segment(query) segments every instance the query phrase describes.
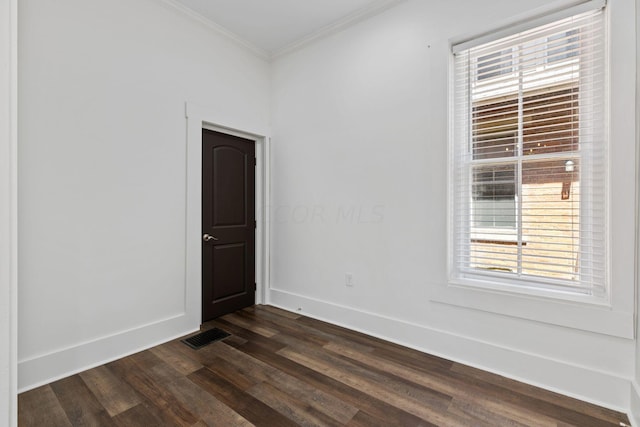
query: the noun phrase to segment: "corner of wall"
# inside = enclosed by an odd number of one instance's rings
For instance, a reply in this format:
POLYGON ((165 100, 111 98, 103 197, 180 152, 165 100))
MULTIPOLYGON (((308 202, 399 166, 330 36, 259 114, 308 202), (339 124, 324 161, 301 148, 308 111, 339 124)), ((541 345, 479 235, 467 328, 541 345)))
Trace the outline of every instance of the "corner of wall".
POLYGON ((640 319, 638 313, 640 278, 640 187, 637 182, 640 176, 640 150, 637 145, 640 140, 640 2, 636 0, 635 3, 636 68, 636 80, 635 95, 636 101, 635 128, 636 150, 636 162, 635 173, 636 191, 635 220, 636 224, 635 235, 635 281, 634 285, 635 297, 635 323, 634 321, 636 342, 635 355, 635 361, 636 371, 630 387, 629 418, 633 426, 640 426, 640 385, 638 381, 640 377, 640 343, 638 340, 638 329, 640 326, 640 319))
POLYGON ((0 0, 0 30, 0 97, 1 101, 0 110, 0 233, 2 237, 0 245, 0 375, 2 379, 0 385, 0 426, 17 426, 17 244, 17 86, 18 82, 17 63, 17 0, 0 0))

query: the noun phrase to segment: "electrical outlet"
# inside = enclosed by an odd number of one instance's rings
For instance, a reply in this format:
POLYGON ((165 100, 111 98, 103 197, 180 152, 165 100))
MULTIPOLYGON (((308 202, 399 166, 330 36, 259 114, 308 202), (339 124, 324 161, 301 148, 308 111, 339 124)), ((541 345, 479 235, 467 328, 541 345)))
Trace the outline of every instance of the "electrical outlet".
POLYGON ((345 273, 345 285, 348 287, 353 287, 354 285, 353 278, 353 274, 351 273, 345 273))

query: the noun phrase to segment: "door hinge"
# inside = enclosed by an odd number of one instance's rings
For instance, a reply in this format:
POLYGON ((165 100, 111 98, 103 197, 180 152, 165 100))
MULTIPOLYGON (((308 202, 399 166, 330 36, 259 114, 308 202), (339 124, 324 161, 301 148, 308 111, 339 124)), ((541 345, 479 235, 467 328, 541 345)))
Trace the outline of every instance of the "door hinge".
POLYGON ((257 289, 257 285, 258 284, 254 283, 254 291, 258 290, 257 289))
POLYGON ((257 159, 258 158, 254 157, 254 166, 258 165, 257 164, 257 159))
POLYGON ((254 220, 254 229, 257 228, 257 221, 254 220))

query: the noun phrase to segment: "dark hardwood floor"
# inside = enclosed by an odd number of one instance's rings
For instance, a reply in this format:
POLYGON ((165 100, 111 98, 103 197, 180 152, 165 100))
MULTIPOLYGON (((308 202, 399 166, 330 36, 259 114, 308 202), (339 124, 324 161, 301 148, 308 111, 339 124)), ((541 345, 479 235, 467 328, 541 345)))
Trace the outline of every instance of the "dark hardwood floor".
POLYGON ((342 328, 268 306, 255 306, 207 323, 204 328, 219 327, 233 335, 196 351, 177 340, 26 392, 19 396, 19 426, 278 426, 558 426, 619 426, 620 421, 630 424, 625 415, 446 360, 428 355, 342 328))

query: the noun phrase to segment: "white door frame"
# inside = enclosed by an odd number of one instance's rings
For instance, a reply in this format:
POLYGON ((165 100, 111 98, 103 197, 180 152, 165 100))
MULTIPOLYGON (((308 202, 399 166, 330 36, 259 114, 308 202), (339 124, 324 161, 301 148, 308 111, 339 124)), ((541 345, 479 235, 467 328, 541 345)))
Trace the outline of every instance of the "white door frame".
POLYGON ((201 249, 201 223, 202 153, 202 129, 208 129, 241 137, 255 141, 256 155, 256 184, 255 188, 256 206, 256 304, 268 304, 269 272, 269 230, 266 206, 269 207, 269 164, 270 140, 268 136, 268 129, 257 127, 250 123, 243 123, 226 115, 224 111, 217 111, 187 102, 185 110, 187 121, 187 141, 186 236, 186 268, 185 311, 191 325, 200 326, 202 318, 202 300, 201 296, 202 276, 201 249))
POLYGON ((0 99, 2 103, 0 107, 0 317, 0 377, 4 380, 0 382, 0 426, 17 426, 17 0, 0 0, 0 99))

